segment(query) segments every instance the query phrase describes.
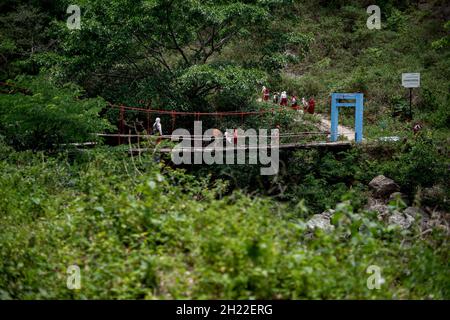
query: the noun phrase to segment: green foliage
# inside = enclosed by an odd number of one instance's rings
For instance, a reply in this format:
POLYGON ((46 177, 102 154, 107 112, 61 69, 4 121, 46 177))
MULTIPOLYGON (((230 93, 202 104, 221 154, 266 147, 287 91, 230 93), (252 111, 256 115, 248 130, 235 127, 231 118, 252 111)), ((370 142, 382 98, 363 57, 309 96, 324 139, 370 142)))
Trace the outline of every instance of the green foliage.
MULTIPOLYGON (((379 132, 378 123, 387 121, 393 125, 384 130, 385 136, 407 136, 415 122, 420 121, 427 127, 440 130, 443 136, 448 135, 449 125, 448 117, 449 67, 449 52, 445 45, 447 22, 441 12, 443 8, 442 2, 434 2, 416 9, 415 4, 410 1, 383 1, 378 3, 382 13, 382 28, 378 30, 369 30, 366 26, 367 14, 365 10, 367 6, 359 1, 334 1, 318 6, 310 2, 308 11, 303 9, 303 3, 298 5, 299 20, 303 22, 298 28, 299 32, 306 34, 312 33, 314 39, 304 60, 296 64, 290 64, 287 68, 290 73, 278 86, 301 92, 313 92, 318 101, 317 108, 320 113, 329 114, 329 95, 333 92, 362 92, 365 96, 365 128, 367 139, 376 138, 379 132), (413 122, 407 123, 403 116, 409 112, 409 92, 401 86, 401 74, 405 72, 420 72, 422 77, 421 88, 413 90, 413 122), (393 114, 401 117, 396 120, 391 119, 393 114), (312 90, 308 90, 308 84, 312 84, 312 90)), ((354 114, 343 114, 343 124, 353 123, 354 114)), ((441 139, 442 144, 446 143, 445 139, 441 139)))
POLYGON ((399 95, 394 95, 396 96, 391 97, 391 103, 393 106, 393 110, 392 114, 395 116, 401 116, 401 118, 406 119, 409 115, 410 109, 410 105, 408 101, 403 97, 399 95))
POLYGON ((192 1, 176 0, 134 1, 122 0, 113 2, 84 0, 80 3, 83 13, 82 29, 77 31, 68 30, 63 22, 54 21, 51 30, 61 43, 55 54, 41 55, 39 60, 43 66, 64 82, 73 81, 84 86, 89 94, 100 95, 106 99, 134 105, 138 100, 136 96, 151 102, 155 106, 169 109, 174 107, 199 111, 220 108, 232 101, 231 108, 242 107, 255 91, 249 92, 248 84, 265 79, 264 71, 276 72, 283 67, 282 61, 292 61, 296 56, 284 54, 285 50, 292 48, 305 53, 311 40, 310 36, 274 31, 269 19, 278 15, 276 10, 284 5, 276 1, 223 1, 219 4, 215 1, 192 1), (244 59, 223 59, 223 52, 231 46, 244 44, 258 42, 258 51, 254 47, 244 59), (261 54, 268 58, 261 60, 261 54), (236 81, 242 81, 242 88, 236 81), (236 83, 231 87, 231 80, 236 83))
POLYGON ((333 233, 313 232, 307 229, 303 218, 307 209, 301 203, 293 209, 268 199, 249 197, 237 192, 216 200, 223 187, 220 183, 208 188, 209 182, 166 167, 160 167, 144 156, 131 161, 120 161, 121 154, 110 149, 89 154, 87 160, 78 160, 72 165, 66 161, 27 154, 10 154, 9 159, 0 162, 0 195, 3 200, 0 204, 0 294, 3 299, 35 299, 39 298, 76 299, 153 299, 157 298, 224 299, 365 299, 382 298, 389 299, 422 298, 449 299, 448 239, 437 229, 418 242, 416 231, 404 232, 386 227, 372 214, 356 210, 345 198, 337 207, 333 222, 336 229, 333 233), (369 290, 366 286, 368 265, 380 265, 385 282, 380 290, 369 290), (81 268, 81 290, 66 289, 67 268, 74 263, 81 268))
MULTIPOLYGON (((432 47, 435 49, 443 49, 447 48, 447 50, 450 46, 450 37, 448 34, 447 36, 437 40, 432 43, 432 47)), ((450 21, 447 21, 444 26, 444 31, 445 29, 448 33, 450 30, 450 21)))
POLYGON ((400 31, 405 28, 406 24, 406 18, 402 13, 401 11, 395 8, 393 8, 390 12, 390 13, 387 19, 387 27, 394 31, 400 31))
MULTIPOLYGON (((374 213, 363 210, 368 196, 367 183, 381 173, 395 180, 414 204, 448 211, 449 186, 448 133, 450 119, 448 23, 443 20, 439 0, 415 9, 415 1, 379 0, 383 15, 381 31, 366 28, 366 1, 217 0, 78 0, 82 13, 81 30, 67 29, 65 10, 72 1, 4 1, 0 4, 0 80, 13 78, 18 74, 38 75, 39 69, 52 76, 17 77, 16 84, 29 90, 0 94, 0 299, 178 299, 450 299, 448 233, 438 227, 422 232, 418 221, 406 232, 385 225, 374 213), (369 144, 338 153, 321 150, 282 151, 279 175, 261 178, 258 165, 203 167, 187 173, 156 162, 149 154, 123 159, 128 147, 98 148, 48 156, 48 152, 73 142, 96 141, 92 133, 109 129, 110 125, 98 115, 107 101, 136 105, 143 99, 156 109, 205 111, 274 109, 274 104, 255 102, 262 84, 274 90, 317 99, 317 110, 329 114, 329 93, 339 91, 356 91, 365 93, 365 133, 369 144), (391 114, 403 114, 410 108, 407 93, 400 85, 401 73, 416 71, 422 74, 422 88, 414 90, 414 121, 421 121, 425 130, 413 136, 411 123, 391 114), (334 208, 333 232, 311 231, 305 224, 312 215, 334 208), (82 289, 74 292, 66 288, 67 268, 74 263, 82 268, 82 289), (368 290, 366 269, 371 265, 380 265, 385 282, 380 290, 368 290), (396 135, 403 137, 399 144, 370 141, 375 138, 396 135)), ((317 118, 287 109, 247 118, 208 119, 204 126, 220 128, 273 128, 280 124, 282 132, 317 131, 317 118)), ((129 112, 125 119, 130 127, 147 124, 137 112, 129 112)), ((343 124, 353 122, 353 110, 342 110, 343 124)), ((116 122, 119 111, 110 109, 104 117, 116 122)), ((390 210, 401 210, 405 204, 395 203, 390 210)), ((189 128, 192 119, 180 121, 189 128)), ((170 115, 162 117, 164 123, 170 123, 170 115)))
POLYGON ((285 197, 296 203, 303 199, 308 208, 313 212, 318 213, 335 206, 345 194, 351 194, 354 207, 359 210, 364 203, 365 193, 364 195, 365 187, 362 185, 365 180, 364 168, 360 165, 360 156, 358 152, 344 152, 337 154, 330 153, 324 154, 314 150, 305 150, 296 152, 289 159, 287 165, 288 171, 280 179, 280 183, 286 187, 285 197))
POLYGON ((432 142, 430 137, 424 137, 420 136, 414 143, 405 145, 403 151, 396 156, 397 158, 393 166, 392 163, 386 164, 386 170, 390 176, 394 178, 407 190, 411 192, 418 186, 426 187, 430 187, 434 184, 446 181, 448 182, 449 180, 448 170, 445 159, 438 151, 436 147, 432 142))
MULTIPOLYGON (((188 90, 185 94, 189 97, 191 93, 190 100, 200 99, 204 96, 204 92, 215 91, 221 93, 214 96, 214 104, 218 110, 237 110, 241 109, 243 105, 248 105, 255 97, 255 88, 260 83, 264 82, 265 75, 261 71, 255 70, 247 70, 236 66, 218 65, 197 65, 189 68, 177 79, 179 88, 190 88, 197 87, 195 94, 188 90)), ((200 111, 202 105, 206 104, 203 102, 198 104, 197 110, 200 111)))
POLYGON ((47 78, 43 76, 35 77, 28 77, 22 76, 16 79, 16 85, 28 89, 29 93, 4 94, 0 96, 0 133, 8 144, 19 150, 29 149, 36 150, 54 150, 59 144, 76 143, 98 140, 94 133, 101 132, 110 126, 105 120, 99 118, 98 114, 105 105, 104 100, 100 98, 92 99, 81 99, 83 91, 78 87, 69 83, 62 88, 58 88, 47 78))
MULTIPOLYGON (((353 206, 358 210, 362 208, 367 200, 367 186, 374 177, 382 174, 395 180, 400 186, 402 190, 410 199, 414 199, 418 191, 424 188, 430 188, 434 186, 446 189, 450 180, 448 169, 448 160, 429 137, 418 136, 399 144, 385 143, 373 143, 369 146, 338 153, 322 153, 315 150, 307 150, 297 151, 293 154, 281 154, 282 165, 280 172, 274 180, 275 186, 267 182, 257 182, 247 175, 257 175, 257 172, 237 170, 236 174, 229 173, 233 178, 233 183, 254 192, 254 188, 270 190, 269 194, 274 191, 279 199, 288 201, 293 204, 303 200, 311 212, 318 213, 335 206, 344 195, 350 194, 353 206)), ((436 206, 444 210, 447 208, 445 192, 435 192, 433 201, 436 206)))
POLYGON ((318 81, 314 78, 304 77, 299 78, 289 77, 282 77, 282 83, 277 84, 278 88, 291 92, 299 97, 304 97, 308 98, 316 96, 324 90, 323 84, 318 81))
POLYGON ((437 129, 448 129, 450 122, 450 108, 448 107, 450 100, 450 93, 444 94, 437 96, 430 88, 424 87, 422 96, 420 104, 421 116, 423 118, 428 118, 433 127, 437 129))
POLYGON ((2 31, 0 35, 0 80, 5 80, 13 77, 20 73, 35 74, 39 71, 38 65, 35 60, 35 58, 52 46, 52 42, 49 38, 49 33, 46 27, 51 17, 41 9, 39 5, 35 4, 17 2, 15 10, 11 10, 6 3, 4 10, 0 10, 0 27, 2 31))

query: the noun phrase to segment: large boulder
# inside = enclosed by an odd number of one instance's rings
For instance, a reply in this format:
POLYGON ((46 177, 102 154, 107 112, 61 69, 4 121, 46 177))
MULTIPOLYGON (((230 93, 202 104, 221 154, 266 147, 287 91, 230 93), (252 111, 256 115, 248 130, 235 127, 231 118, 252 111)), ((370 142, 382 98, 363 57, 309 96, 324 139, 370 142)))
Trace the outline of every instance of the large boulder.
POLYGON ((373 190, 373 195, 376 197, 381 198, 385 198, 392 194, 392 193, 397 192, 401 189, 400 188, 393 180, 386 177, 382 175, 376 177, 369 183, 369 187, 373 190))
POLYGON ((425 205, 432 206, 434 206, 442 204, 448 201, 447 196, 445 190, 445 188, 439 185, 434 185, 433 187, 429 188, 424 188, 419 194, 421 198, 421 203, 425 205))
POLYGON ((427 214, 421 209, 420 208, 412 207, 407 207, 403 212, 406 214, 411 216, 415 218, 419 217, 422 218, 428 218, 427 214))
POLYGON ((333 209, 329 209, 321 213, 321 215, 327 218, 331 219, 331 217, 335 214, 335 210, 333 209))
POLYGON ((426 223, 425 227, 428 229, 438 229, 442 230, 446 232, 450 235, 450 214, 449 212, 439 211, 430 208, 426 208, 427 210, 430 214, 426 216, 429 219, 426 219, 426 223))
POLYGON ((394 225, 398 226, 403 229, 409 229, 415 221, 414 217, 411 216, 405 213, 406 212, 401 213, 397 211, 396 211, 389 217, 388 221, 389 225, 394 225))
POLYGON ((315 214, 307 223, 307 227, 313 230, 317 228, 326 231, 333 231, 334 227, 331 223, 330 215, 328 214, 315 214))
POLYGON ((376 212, 379 220, 385 220, 386 217, 390 215, 390 211, 388 205, 386 205, 383 201, 375 199, 370 197, 368 200, 367 204, 364 209, 368 211, 372 211, 376 212))
POLYGON ((420 226, 422 230, 428 229, 430 221, 430 217, 426 212, 419 208, 413 207, 407 207, 403 212, 404 214, 412 217, 416 220, 420 221, 420 226))

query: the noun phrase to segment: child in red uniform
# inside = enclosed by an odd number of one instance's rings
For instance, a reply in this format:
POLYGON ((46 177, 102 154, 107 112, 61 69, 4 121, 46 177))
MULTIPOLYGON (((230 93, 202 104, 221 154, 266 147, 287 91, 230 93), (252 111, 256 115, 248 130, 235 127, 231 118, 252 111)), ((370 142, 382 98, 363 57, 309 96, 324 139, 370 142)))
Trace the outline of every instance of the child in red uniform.
POLYGON ((314 114, 315 110, 315 101, 313 97, 311 97, 308 103, 309 107, 308 105, 308 113, 313 114, 314 114))
POLYGON ((291 100, 291 108, 295 110, 298 110, 299 108, 297 100, 297 97, 295 96, 293 96, 291 100))
POLYGON ((270 96, 270 92, 269 89, 267 89, 264 85, 262 91, 263 97, 263 101, 269 101, 270 96))
POLYGON ((281 100, 280 105, 283 106, 287 106, 288 104, 287 94, 286 91, 283 91, 281 95, 281 100))

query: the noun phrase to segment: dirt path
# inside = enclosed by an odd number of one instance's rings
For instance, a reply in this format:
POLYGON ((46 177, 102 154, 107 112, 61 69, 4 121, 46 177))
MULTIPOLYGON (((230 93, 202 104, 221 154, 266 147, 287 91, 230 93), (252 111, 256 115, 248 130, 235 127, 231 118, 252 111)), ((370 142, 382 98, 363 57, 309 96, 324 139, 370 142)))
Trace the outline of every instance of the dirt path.
MULTIPOLYGON (((344 136, 347 140, 352 141, 356 140, 355 139, 355 132, 353 129, 343 126, 339 125, 338 128, 338 132, 340 136, 344 136)), ((321 123, 320 126, 322 130, 327 131, 331 131, 331 121, 325 118, 322 115, 318 114, 317 115, 320 119, 321 123)))
MULTIPOLYGON (((343 125, 338 125, 338 132, 339 136, 344 136, 347 140, 351 141, 355 141, 355 134, 356 134, 354 130, 348 127, 342 126, 343 125)), ((314 115, 320 119, 320 124, 319 126, 320 130, 331 132, 331 121, 325 118, 322 114, 316 114, 314 115)), ((298 118, 293 120, 297 122, 302 120, 300 119, 302 118, 298 118)), ((262 101, 261 97, 260 99, 259 97, 258 102, 262 102, 262 101)))

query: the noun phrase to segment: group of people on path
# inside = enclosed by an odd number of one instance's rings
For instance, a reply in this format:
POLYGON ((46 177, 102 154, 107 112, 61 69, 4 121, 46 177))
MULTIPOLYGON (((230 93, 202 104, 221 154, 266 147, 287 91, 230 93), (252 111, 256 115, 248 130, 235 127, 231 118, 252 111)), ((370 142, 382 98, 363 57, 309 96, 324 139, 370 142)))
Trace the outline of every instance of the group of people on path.
MULTIPOLYGON (((272 97, 272 102, 278 105, 288 107, 289 105, 292 109, 305 112, 307 113, 314 114, 315 110, 315 101, 313 97, 311 97, 308 102, 303 96, 300 106, 297 96, 294 95, 290 97, 288 96, 286 91, 280 92, 282 93, 275 92, 272 97)), ((156 118, 152 128, 152 134, 162 136, 163 132, 160 117, 156 118)), ((271 95, 270 90, 263 85, 262 92, 262 100, 266 102, 270 102, 271 95)), ((226 134, 225 138, 229 143, 231 141, 231 137, 226 134)), ((234 136, 232 140, 236 140, 236 136, 234 136)), ((161 139, 158 139, 158 144, 161 139)), ((279 126, 278 128, 275 130, 279 130, 279 126)))
MULTIPOLYGON (((289 105, 289 99, 290 101, 290 107, 295 110, 302 110, 307 113, 314 114, 315 110, 315 101, 313 97, 311 97, 308 102, 303 96, 301 103, 301 107, 298 100, 296 95, 289 97, 286 91, 284 91, 280 93, 279 92, 275 92, 272 97, 272 102, 278 105, 288 107, 289 105)), ((271 97, 270 91, 267 87, 263 86, 262 91, 262 101, 269 102, 271 97)))
MULTIPOLYGON (((227 145, 238 145, 238 130, 233 128, 233 133, 231 134, 226 130, 223 135, 221 131, 217 129, 213 129, 212 135, 217 139, 223 136, 227 145)), ((156 140, 156 144, 159 144, 162 140, 161 136, 163 136, 162 126, 161 124, 161 120, 158 116, 153 125, 151 134, 155 136, 159 136, 160 137, 156 140)), ((272 138, 279 144, 280 132, 280 127, 278 124, 272 132, 272 138)))

